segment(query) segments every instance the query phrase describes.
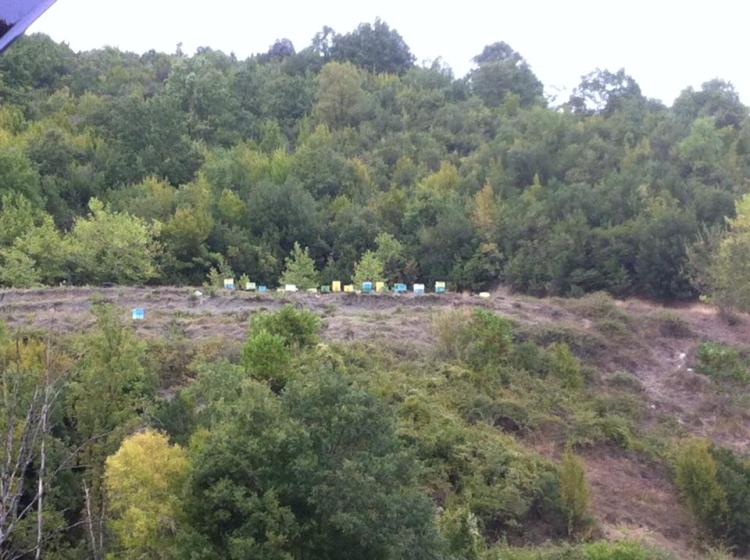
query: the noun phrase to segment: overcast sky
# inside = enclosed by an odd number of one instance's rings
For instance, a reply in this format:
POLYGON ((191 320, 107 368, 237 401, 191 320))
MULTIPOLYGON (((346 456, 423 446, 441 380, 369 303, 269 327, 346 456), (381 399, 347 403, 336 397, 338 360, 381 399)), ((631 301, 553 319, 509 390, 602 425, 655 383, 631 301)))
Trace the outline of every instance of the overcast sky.
POLYGON ((339 32, 347 32, 360 23, 380 17, 400 32, 420 62, 441 56, 459 77, 471 69, 471 59, 487 44, 503 39, 525 57, 550 94, 576 86, 581 76, 598 67, 616 70, 622 67, 637 80, 645 94, 670 104, 683 88, 718 77, 732 82, 745 103, 750 103, 750 78, 747 56, 750 51, 749 8, 743 0, 682 1, 650 0, 611 1, 599 0, 432 1, 388 0, 371 1, 235 0, 60 0, 29 29, 51 35, 55 40, 67 42, 75 51, 110 45, 140 53, 152 49, 173 53, 178 42, 190 54, 199 46, 208 46, 244 57, 257 52, 265 52, 277 38, 288 37, 298 50, 308 45, 314 34, 327 24, 339 32))

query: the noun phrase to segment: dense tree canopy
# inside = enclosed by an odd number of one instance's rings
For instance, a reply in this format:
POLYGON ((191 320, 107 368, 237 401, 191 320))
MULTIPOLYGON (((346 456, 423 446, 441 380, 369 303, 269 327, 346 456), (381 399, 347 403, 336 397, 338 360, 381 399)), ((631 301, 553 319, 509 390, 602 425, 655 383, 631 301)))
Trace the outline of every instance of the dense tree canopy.
POLYGON ((0 239, 0 283, 21 286, 61 282, 116 282, 201 283, 211 268, 226 266, 254 281, 277 285, 296 242, 307 249, 322 282, 352 280, 358 263, 380 244, 375 239, 393 239, 389 255, 379 255, 389 282, 449 280, 455 288, 484 288, 500 282, 528 292, 569 295, 598 290, 670 298, 694 297, 702 289, 688 267, 688 255, 706 229, 722 233, 735 211, 735 201, 746 193, 750 168, 750 120, 732 85, 717 79, 684 91, 670 108, 644 97, 636 81, 623 70, 599 69, 584 77, 567 103, 550 107, 528 61, 505 42, 492 43, 474 58, 476 66, 465 78, 457 78, 439 61, 419 66, 399 33, 378 19, 343 35, 326 27, 302 50, 281 38, 265 53, 244 60, 204 47, 192 56, 151 52, 139 56, 109 48, 76 54, 41 35, 24 38, 0 60, 0 223, 17 220, 19 203, 29 205, 35 229, 0 239))

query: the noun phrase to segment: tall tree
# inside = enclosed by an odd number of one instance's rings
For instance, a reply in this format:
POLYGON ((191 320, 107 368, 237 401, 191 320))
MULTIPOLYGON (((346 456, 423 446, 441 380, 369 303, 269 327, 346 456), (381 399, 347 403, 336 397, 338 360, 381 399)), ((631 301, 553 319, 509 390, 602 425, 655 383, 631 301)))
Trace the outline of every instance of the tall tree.
POLYGON ((330 49, 330 56, 333 60, 348 61, 362 68, 374 73, 383 73, 402 74, 413 66, 415 58, 408 46, 398 32, 380 19, 376 19, 374 24, 362 23, 352 32, 342 35, 334 35, 330 49))
POLYGON ((489 106, 495 107, 501 105, 509 93, 517 95, 522 105, 529 105, 543 102, 543 85, 536 77, 523 57, 504 42, 497 42, 485 47, 482 52, 472 59, 479 67, 470 72, 469 77, 473 91, 489 106))

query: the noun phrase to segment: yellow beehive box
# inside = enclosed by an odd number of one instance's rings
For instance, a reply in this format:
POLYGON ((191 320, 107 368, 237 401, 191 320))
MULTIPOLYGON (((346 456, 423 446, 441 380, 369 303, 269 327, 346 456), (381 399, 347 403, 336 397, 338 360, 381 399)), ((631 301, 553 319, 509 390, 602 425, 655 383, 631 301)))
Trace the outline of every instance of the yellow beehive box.
POLYGON ((379 281, 375 283, 375 291, 380 293, 385 291, 385 283, 381 281, 379 281))
POLYGON ((332 282, 331 291, 334 292, 341 292, 341 287, 342 289, 341 282, 339 281, 334 281, 332 282))
POLYGON ((351 284, 347 284, 346 286, 345 284, 343 291, 346 293, 354 293, 354 286, 351 284))

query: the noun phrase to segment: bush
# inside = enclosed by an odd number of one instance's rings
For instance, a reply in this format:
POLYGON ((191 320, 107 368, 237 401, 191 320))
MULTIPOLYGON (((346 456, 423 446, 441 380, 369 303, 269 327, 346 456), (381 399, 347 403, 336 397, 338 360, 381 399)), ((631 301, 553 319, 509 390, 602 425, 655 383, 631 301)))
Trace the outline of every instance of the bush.
POLYGON ((578 389, 582 387, 584 383, 580 362, 571 352, 567 344, 563 343, 553 343, 548 350, 550 358, 550 369, 553 374, 559 378, 564 386, 573 389, 578 389))
POLYGON ((271 333, 267 330, 261 328, 251 334, 243 349, 242 356, 242 363, 246 371, 259 380, 274 381, 276 385, 281 385, 288 379, 288 369, 292 355, 284 337, 280 335, 271 333))
POLYGON ((698 364, 696 368, 698 372, 720 380, 731 380, 745 382, 750 381, 750 373, 747 361, 736 348, 717 342, 705 342, 699 346, 696 355, 698 360, 698 364))
POLYGON ((467 364, 476 369, 482 369, 488 366, 501 364, 506 362, 512 349, 512 330, 510 321, 498 315, 482 309, 476 309, 473 313, 472 318, 468 327, 470 340, 466 352, 467 364))
POLYGON ((549 372, 550 365, 550 361, 547 353, 542 350, 537 344, 529 341, 523 341, 515 346, 513 350, 512 362, 515 367, 537 376, 542 377, 546 377, 549 372))
POLYGON ((727 496, 725 491, 720 484, 717 477, 718 467, 710 451, 710 445, 708 441, 700 439, 692 439, 683 444, 678 451, 676 461, 676 482, 690 510, 701 525, 712 535, 720 535, 726 524, 728 509, 727 496))
POLYGON ((727 517, 726 538, 739 554, 743 555, 750 551, 750 461, 741 459, 729 449, 715 447, 711 447, 711 453, 715 460, 718 468, 717 475, 717 481, 726 494, 728 507, 727 517))
POLYGON ((513 347, 512 330, 510 321, 501 316, 482 309, 476 309, 471 313, 461 310, 448 311, 437 316, 433 321, 433 329, 437 336, 437 351, 444 357, 461 361, 476 370, 481 370, 485 368, 505 364, 510 357, 513 347))
POLYGON ((313 313, 304 309, 297 309, 291 305, 287 305, 275 313, 262 312, 254 315, 250 322, 250 334, 264 330, 271 335, 276 335, 282 338, 286 346, 301 348, 312 346, 317 343, 320 326, 320 319, 313 313))
POLYGON ((659 328, 661 335, 674 338, 686 338, 692 336, 693 332, 688 323, 676 314, 671 312, 663 312, 657 316, 659 328))
POLYGON ((640 543, 626 541, 613 543, 603 541, 576 546, 568 545, 530 549, 500 547, 497 557, 503 560, 672 560, 673 557, 666 552, 649 547, 640 543))
POLYGON ((560 495, 562 506, 567 518, 568 533, 571 535, 582 530, 587 523, 588 512, 590 504, 590 490, 586 478, 585 463, 569 449, 564 454, 560 471, 560 495))
POLYGON ((479 560, 482 556, 482 552, 484 548, 484 541, 478 527, 476 516, 466 506, 448 510, 440 517, 440 529, 447 543, 448 551, 456 558, 464 560, 479 560))

